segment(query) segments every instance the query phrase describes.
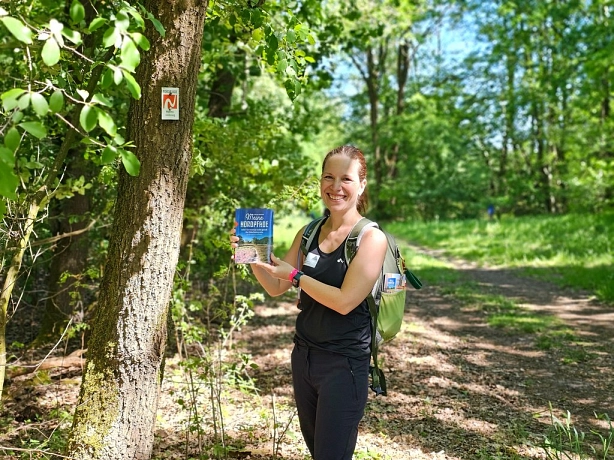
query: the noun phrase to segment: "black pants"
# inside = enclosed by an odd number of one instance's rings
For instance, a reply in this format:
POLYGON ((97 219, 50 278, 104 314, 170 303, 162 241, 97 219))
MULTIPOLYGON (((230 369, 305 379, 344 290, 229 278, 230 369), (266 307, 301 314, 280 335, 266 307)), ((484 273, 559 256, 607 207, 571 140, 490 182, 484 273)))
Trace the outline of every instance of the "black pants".
POLYGON ((368 395, 368 384, 370 356, 358 359, 351 358, 338 354, 308 348, 296 343, 291 358, 294 392, 302 434, 314 460, 351 460, 356 445, 359 423, 363 415, 368 395))

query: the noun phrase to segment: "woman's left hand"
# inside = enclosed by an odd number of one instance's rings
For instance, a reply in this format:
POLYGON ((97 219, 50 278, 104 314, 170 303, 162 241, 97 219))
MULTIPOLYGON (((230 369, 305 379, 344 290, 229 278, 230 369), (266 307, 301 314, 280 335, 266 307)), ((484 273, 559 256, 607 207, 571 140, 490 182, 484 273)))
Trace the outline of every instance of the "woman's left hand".
POLYGON ((273 254, 271 254, 271 264, 260 262, 253 263, 263 269, 275 278, 285 280, 289 280, 289 276, 294 268, 292 265, 277 257, 273 254))

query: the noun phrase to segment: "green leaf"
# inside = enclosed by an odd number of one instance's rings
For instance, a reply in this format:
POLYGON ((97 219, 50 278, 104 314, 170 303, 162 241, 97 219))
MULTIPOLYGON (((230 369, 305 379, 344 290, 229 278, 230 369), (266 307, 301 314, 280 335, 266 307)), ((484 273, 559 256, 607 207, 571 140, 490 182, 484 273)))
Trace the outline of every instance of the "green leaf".
POLYGON ((106 106, 107 107, 112 107, 113 105, 111 101, 104 95, 100 93, 95 93, 92 98, 92 102, 95 103, 106 106))
POLYGON ((130 8, 126 11, 133 17, 135 22, 136 22, 138 28, 143 29, 144 29, 145 25, 145 23, 140 13, 134 8, 130 8))
POLYGON ((47 66, 51 67, 59 62, 60 58, 60 48, 55 38, 51 36, 45 43, 42 50, 41 55, 44 62, 47 66))
POLYGON ((103 45, 107 48, 115 45, 118 39, 121 37, 118 29, 112 26, 105 31, 105 32, 103 36, 103 45))
POLYGON ((130 19, 126 11, 126 9, 121 9, 115 16, 115 26, 122 32, 126 32, 130 26, 130 19))
POLYGON ((116 85, 120 85, 123 80, 123 75, 122 71, 119 67, 115 67, 114 70, 113 79, 116 85))
POLYGON ((37 138, 41 139, 47 136, 47 132, 45 127, 42 123, 38 122, 22 122, 18 126, 22 127, 25 131, 37 138))
POLYGON ((100 88, 104 90, 108 89, 113 83, 113 71, 109 68, 107 68, 104 72, 101 79, 100 84, 100 88))
POLYGON ((80 142, 83 144, 88 145, 97 145, 97 143, 95 140, 88 136, 84 136, 80 142))
POLYGON ((29 106, 31 98, 31 97, 30 93, 27 93, 20 97, 18 101, 18 106, 21 111, 26 110, 29 106))
POLYGON ((107 19, 106 19, 102 17, 97 17, 93 19, 88 28, 89 32, 93 32, 95 31, 107 23, 107 19))
POLYGON ((64 37, 68 38, 72 43, 76 45, 80 45, 82 42, 81 34, 79 32, 66 28, 64 28, 61 33, 64 37))
POLYGON ((44 96, 39 93, 33 92, 35 93, 31 93, 31 100, 32 106, 36 114, 41 117, 45 116, 49 110, 49 106, 47 101, 44 96))
POLYGON ((17 150, 19 146, 21 140, 21 136, 19 132, 15 127, 11 127, 8 131, 4 138, 4 145, 13 152, 17 150))
POLYGON ((12 116, 11 119, 14 124, 17 124, 23 119, 24 115, 22 111, 18 110, 14 111, 12 116))
POLYGON ((162 37, 165 37, 165 29, 161 22, 156 19, 150 12, 147 12, 147 18, 151 21, 155 28, 162 37))
POLYGON ((8 165, 12 168, 14 167, 15 161, 15 156, 13 152, 7 148, 3 147, 0 147, 0 165, 3 164, 8 165))
POLYGON ((10 90, 3 93, 0 98, 3 102, 3 108, 7 111, 11 110, 18 105, 18 100, 17 102, 18 97, 22 95, 26 91, 21 88, 14 88, 10 90))
POLYGON ((286 35, 286 41, 291 44, 295 42, 296 40, 296 34, 294 30, 293 29, 289 29, 286 35))
POLYGON ((106 146, 102 153, 101 162, 103 164, 109 164, 113 162, 116 158, 117 156, 117 150, 115 147, 111 146, 106 146))
POLYGON ((128 71, 122 70, 123 76, 126 81, 127 87, 133 98, 140 99, 141 95, 141 89, 140 87, 132 75, 128 71))
POLYGON ((268 46, 272 49, 273 52, 276 52, 278 50, 279 46, 279 42, 275 34, 273 33, 268 37, 267 42, 268 46))
POLYGON ((262 26, 264 18, 260 10, 256 9, 253 9, 251 13, 251 23, 253 24, 254 28, 258 28, 262 26))
POLYGON ((140 33, 136 32, 135 33, 131 33, 130 35, 132 39, 139 47, 145 51, 149 50, 150 48, 150 43, 146 36, 140 33))
POLYGON ((124 37, 123 43, 121 49, 121 66, 133 73, 140 62, 140 54, 133 40, 128 37, 124 37))
POLYGON ((24 163, 21 164, 26 168, 32 170, 38 169, 42 169, 44 166, 42 163, 34 161, 28 161, 24 163))
POLYGON ((4 24, 12 35, 18 40, 24 43, 28 44, 32 44, 32 32, 21 20, 11 17, 2 17, 0 19, 4 24))
POLYGON ((56 90, 50 97, 49 102, 49 106, 50 110, 54 113, 60 112, 62 110, 64 103, 64 97, 62 91, 58 90, 56 90))
POLYGON ((100 109, 97 109, 98 115, 98 123, 111 137, 115 137, 117 133, 117 127, 114 121, 113 117, 106 112, 100 109))
POLYGON ((256 29, 252 32, 252 37, 254 41, 259 42, 264 38, 264 33, 262 29, 260 28, 256 29))
POLYGON ((123 149, 118 149, 121 156, 122 162, 127 172, 132 176, 138 176, 140 172, 140 163, 137 157, 133 153, 123 149))
POLYGON ((80 123, 83 128, 86 132, 89 132, 95 128, 97 124, 98 120, 98 112, 95 107, 89 105, 85 105, 82 109, 80 115, 80 123))
POLYGON ((5 215, 6 215, 7 209, 4 200, 0 200, 0 220, 3 220, 5 215))
POLYGON ((18 199, 15 192, 19 184, 19 180, 15 173, 13 169, 15 164, 9 165, 3 162, 0 162, 0 195, 12 200, 18 199))
POLYGON ((70 16, 73 22, 78 24, 79 23, 85 18, 85 10, 83 5, 77 0, 73 0, 70 7, 70 16))
POLYGON ((290 79, 285 80, 284 85, 288 96, 293 102, 301 92, 301 85, 300 80, 296 79, 288 78, 290 79))

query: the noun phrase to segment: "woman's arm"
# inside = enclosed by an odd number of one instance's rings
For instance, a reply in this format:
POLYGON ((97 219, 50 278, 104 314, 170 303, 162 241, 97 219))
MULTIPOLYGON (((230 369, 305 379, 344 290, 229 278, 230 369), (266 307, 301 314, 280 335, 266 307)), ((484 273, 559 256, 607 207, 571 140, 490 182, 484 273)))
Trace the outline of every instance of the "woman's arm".
MULTIPOLYGON (((370 228, 363 235, 359 249, 349 266, 341 288, 330 286, 304 274, 300 279, 300 287, 311 297, 318 302, 341 314, 346 315, 359 305, 371 291, 377 279, 380 275, 387 247, 387 240, 382 231, 376 228, 370 228)), ((272 256, 273 265, 258 263, 258 267, 266 272, 272 278, 278 279, 278 284, 284 286, 292 284, 287 279, 296 262, 296 253, 294 253, 294 262, 288 261, 288 255, 282 260, 272 256)), ((299 234, 298 245, 296 238, 289 253, 292 253, 293 249, 299 250, 300 240, 299 234)))

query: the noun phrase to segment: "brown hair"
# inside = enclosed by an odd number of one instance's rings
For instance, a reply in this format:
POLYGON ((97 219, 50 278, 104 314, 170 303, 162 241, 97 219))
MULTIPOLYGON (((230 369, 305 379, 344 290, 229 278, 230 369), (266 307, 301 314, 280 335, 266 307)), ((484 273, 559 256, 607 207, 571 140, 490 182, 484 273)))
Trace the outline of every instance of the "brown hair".
MULTIPOLYGON (((329 158, 336 155, 344 155, 353 160, 357 160, 360 166, 358 172, 360 181, 365 180, 367 175, 367 167, 365 158, 363 152, 355 146, 349 145, 344 145, 331 150, 324 159, 322 165, 322 174, 329 158)), ((365 213, 368 206, 367 188, 363 192, 359 197, 356 205, 357 209, 361 214, 365 213)))

